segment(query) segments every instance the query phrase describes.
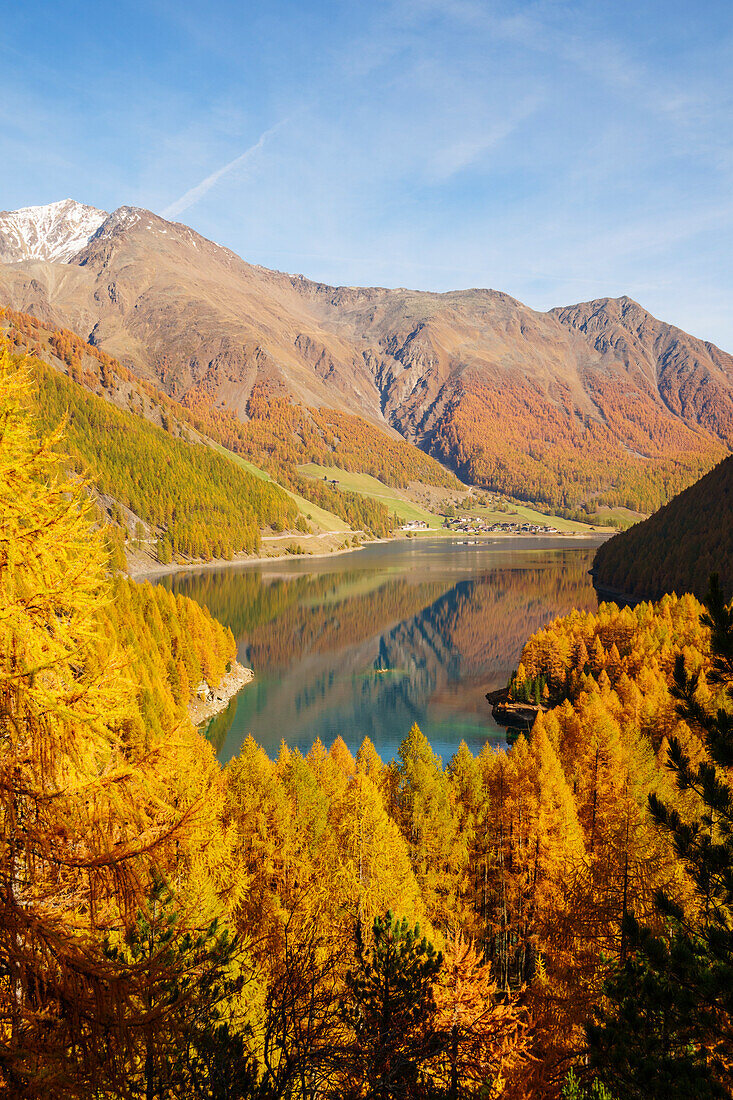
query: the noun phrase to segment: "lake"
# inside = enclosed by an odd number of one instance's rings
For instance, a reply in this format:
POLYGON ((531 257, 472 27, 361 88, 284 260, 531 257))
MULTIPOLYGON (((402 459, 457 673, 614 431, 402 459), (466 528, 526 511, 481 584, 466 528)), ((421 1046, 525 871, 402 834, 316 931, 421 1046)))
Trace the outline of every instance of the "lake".
POLYGON ((274 758, 282 740, 306 753, 317 736, 328 747, 339 734, 354 753, 368 735, 385 763, 397 754, 401 741, 416 721, 446 763, 463 738, 475 753, 488 741, 502 742, 505 731, 493 721, 485 693, 506 684, 530 633, 574 607, 595 610, 598 602, 588 573, 599 538, 567 542, 538 538, 507 539, 468 545, 437 538, 376 544, 354 553, 319 559, 296 558, 177 574, 158 581, 204 605, 235 633, 239 660, 255 670, 255 679, 206 730, 223 762, 234 756, 248 733, 274 758))

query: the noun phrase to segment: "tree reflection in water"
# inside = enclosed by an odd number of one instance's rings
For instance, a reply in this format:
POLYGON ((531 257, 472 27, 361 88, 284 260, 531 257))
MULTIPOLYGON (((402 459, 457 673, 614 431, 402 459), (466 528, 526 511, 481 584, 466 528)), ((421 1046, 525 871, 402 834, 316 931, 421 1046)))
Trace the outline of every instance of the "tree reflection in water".
POLYGON ((204 604, 236 634, 240 659, 255 668, 255 680, 209 727, 208 733, 223 761, 234 755, 249 732, 273 756, 283 740, 306 751, 318 736, 327 746, 340 734, 354 752, 367 735, 385 760, 391 759, 412 723, 417 721, 438 752, 447 760, 463 738, 475 752, 488 740, 503 740, 503 731, 493 721, 484 693, 506 683, 527 637, 538 627, 573 608, 596 608, 597 602, 588 574, 595 547, 590 541, 557 548, 557 543, 523 541, 472 548, 427 539, 419 545, 389 544, 337 559, 187 573, 161 582, 204 604))

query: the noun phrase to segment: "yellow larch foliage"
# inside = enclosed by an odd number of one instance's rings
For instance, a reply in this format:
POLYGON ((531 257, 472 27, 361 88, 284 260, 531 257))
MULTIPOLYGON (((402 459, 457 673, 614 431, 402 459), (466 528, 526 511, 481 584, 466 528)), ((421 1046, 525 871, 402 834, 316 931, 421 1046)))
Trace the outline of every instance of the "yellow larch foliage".
MULTIPOLYGON (((321 741, 317 738, 305 758, 319 785, 326 794, 329 800, 339 795, 345 790, 348 780, 347 772, 338 759, 339 753, 338 747, 335 754, 327 752, 321 741)), ((342 754, 342 761, 346 762, 342 754)), ((344 750, 348 751, 343 744, 344 750)))
POLYGON ((457 818, 450 793, 448 778, 419 727, 415 723, 401 745, 396 794, 400 827, 409 847, 411 862, 425 901, 429 918, 439 927, 447 926, 450 920, 451 899, 459 890, 459 884, 464 878, 467 850, 460 837, 457 818))
POLYGON ((526 1024, 524 1011, 498 996, 498 987, 491 974, 491 967, 484 962, 472 943, 458 933, 449 938, 444 954, 444 964, 436 983, 434 993, 437 1012, 437 1026, 451 1037, 432 1073, 449 1095, 462 1095, 469 1089, 482 1091, 490 1100, 495 1100, 503 1094, 507 1074, 517 1071, 526 1024))
POLYGON ((239 756, 229 764, 225 772, 226 790, 225 822, 236 830, 236 851, 242 874, 247 878, 248 886, 236 911, 236 922, 242 930, 267 943, 279 935, 279 926, 283 918, 283 902, 287 901, 296 869, 294 865, 293 840, 295 824, 292 819, 292 809, 276 767, 249 735, 244 742, 239 756))
POLYGON ((337 764, 347 779, 351 779, 356 770, 356 763, 352 755, 341 736, 338 736, 334 741, 329 750, 329 755, 333 762, 337 764))
POLYGON ((146 746, 136 723, 136 686, 128 657, 108 635, 109 585, 106 578, 106 558, 99 536, 92 531, 88 500, 83 485, 68 478, 54 449, 59 436, 40 440, 27 414, 29 378, 25 369, 0 345, 0 874, 5 883, 1 949, 14 975, 10 996, 1 998, 0 1029, 11 1067, 23 1032, 15 1085, 40 1068, 50 1087, 71 1043, 86 1035, 90 1072, 95 1059, 95 1023, 121 990, 104 957, 101 932, 122 931, 143 901, 152 862, 170 867, 178 847, 186 839, 194 812, 171 783, 175 764, 168 745, 146 746), (44 989, 44 1003, 37 1002, 37 990, 44 989))
POLYGON ((369 738, 365 737, 357 753, 356 760, 356 768, 358 772, 367 776, 375 783, 380 784, 382 780, 384 767, 382 762, 376 751, 375 747, 369 738))
POLYGON ((375 917, 390 909, 395 912, 412 914, 410 918, 420 920, 423 915, 419 889, 411 866, 406 844, 395 822, 388 817, 379 789, 367 775, 357 774, 350 781, 346 790, 331 806, 329 824, 334 833, 337 864, 333 870, 335 891, 347 917, 346 928, 352 928, 356 919, 360 920, 365 928, 370 928, 375 917))

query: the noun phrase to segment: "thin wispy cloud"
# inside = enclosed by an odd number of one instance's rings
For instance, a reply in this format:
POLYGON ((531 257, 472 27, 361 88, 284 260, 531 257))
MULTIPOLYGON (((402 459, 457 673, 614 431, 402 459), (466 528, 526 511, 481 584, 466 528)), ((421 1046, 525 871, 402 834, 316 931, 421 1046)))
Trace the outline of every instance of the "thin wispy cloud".
POLYGON ((704 19, 692 7, 655 0, 622 5, 605 0, 380 0, 369 6, 326 0, 300 6, 296 21, 291 0, 255 6, 221 1, 209 5, 205 26, 193 0, 125 0, 126 21, 107 12, 88 26, 71 17, 71 0, 50 4, 9 5, 0 76, 0 151, 15 170, 4 181, 2 205, 11 208, 72 196, 107 210, 131 203, 173 217, 264 267, 293 266, 321 282, 338 285, 411 285, 436 291, 468 286, 495 286, 538 308, 628 292, 656 314, 727 347, 733 347, 731 247, 733 243, 733 80, 729 63, 733 16, 730 0, 707 0, 704 19))
POLYGON ((522 123, 532 115, 542 103, 540 96, 532 96, 526 98, 509 116, 498 122, 481 126, 479 131, 462 135, 447 145, 436 150, 432 158, 433 177, 439 181, 444 181, 473 164, 481 157, 497 148, 520 127, 522 123))
POLYGON ((257 141, 236 157, 213 172, 166 207, 162 212, 162 216, 169 219, 178 216, 196 203, 214 187, 222 178, 235 170, 251 165, 270 138, 285 125, 288 119, 281 120, 272 127, 264 131, 260 136, 257 141))
POLYGON ((584 11, 583 6, 566 8, 551 1, 537 0, 524 9, 519 5, 490 6, 479 0, 402 0, 400 7, 404 15, 413 19, 425 18, 426 12, 463 25, 477 34, 483 33, 502 41, 513 43, 521 50, 549 55, 567 62, 592 80, 617 93, 632 96, 649 110, 680 123, 692 122, 710 106, 705 97, 681 93, 675 78, 654 78, 642 63, 631 58, 622 44, 607 36, 591 50, 588 43, 594 38, 588 11, 584 11))

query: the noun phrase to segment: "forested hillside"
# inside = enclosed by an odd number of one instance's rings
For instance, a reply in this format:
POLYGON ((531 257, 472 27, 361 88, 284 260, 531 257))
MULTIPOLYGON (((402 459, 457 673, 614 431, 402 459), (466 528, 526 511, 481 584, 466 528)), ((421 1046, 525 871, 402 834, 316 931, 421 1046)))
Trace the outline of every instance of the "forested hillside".
POLYGON ((599 547, 593 563, 594 582, 599 588, 626 594, 654 598, 667 591, 690 592, 703 597, 711 572, 718 572, 724 592, 729 597, 733 596, 733 458, 727 458, 694 485, 684 491, 644 522, 618 535, 599 547))
POLYGON ((206 446, 172 438, 164 430, 85 391, 81 386, 37 360, 33 366, 37 383, 37 411, 42 429, 49 431, 66 419, 65 444, 76 469, 88 475, 96 490, 115 498, 155 531, 160 530, 172 553, 207 559, 214 557, 231 558, 236 551, 254 552, 258 549, 260 527, 268 526, 278 531, 294 526, 298 513, 297 507, 280 488, 241 469, 206 446))
POLYGON ((194 699, 202 681, 215 689, 236 658, 236 648, 231 632, 214 619, 206 608, 183 596, 173 595, 164 588, 147 583, 139 584, 119 575, 112 582, 112 598, 105 612, 110 648, 123 650, 128 656, 135 675, 139 736, 149 742, 156 741, 177 724, 185 722, 188 704, 194 699))
POLYGON ((259 461, 273 463, 276 468, 291 467, 311 462, 369 474, 392 486, 405 487, 411 480, 452 489, 460 487, 456 478, 433 459, 404 440, 388 436, 361 418, 335 409, 302 407, 263 381, 253 387, 247 403, 248 422, 238 430, 234 449, 259 461))
POLYGON ((30 353, 35 380, 33 406, 41 431, 52 432, 63 422, 65 445, 75 470, 89 479, 94 489, 115 502, 107 517, 128 536, 149 545, 164 563, 176 555, 207 559, 214 557, 231 558, 236 552, 254 552, 259 548, 260 530, 267 526, 278 532, 295 526, 299 515, 297 506, 278 485, 260 479, 204 445, 199 434, 173 402, 148 387, 137 385, 130 373, 106 355, 67 331, 47 330, 31 316, 4 311, 13 346, 30 353), (48 364, 49 357, 66 366, 68 375, 48 364), (118 505, 133 513, 126 520, 118 505), (142 520, 141 531, 128 528, 142 520))
MULTIPOLYGON (((68 373, 68 378, 126 414, 130 412, 185 443, 206 444, 211 440, 267 470, 275 481, 343 520, 352 529, 383 537, 396 528, 395 516, 381 503, 329 485, 318 484, 298 473, 297 465, 311 461, 340 464, 342 468, 374 473, 389 485, 405 485, 411 481, 457 489, 458 481, 438 463, 404 440, 393 438, 357 416, 326 409, 304 409, 260 386, 253 394, 246 424, 225 407, 215 407, 210 395, 195 391, 181 404, 144 379, 139 379, 112 357, 67 330, 48 328, 31 315, 7 309, 3 313, 13 345, 68 373)), ((211 520, 193 516, 184 531, 178 525, 170 541, 173 552, 204 557, 231 556, 230 548, 242 536, 228 530, 229 520, 219 525, 221 538, 216 541, 211 520), (190 549, 195 543, 203 552, 190 549)), ((288 503, 282 515, 270 514, 258 499, 251 502, 260 519, 259 527, 270 526, 276 531, 293 526, 298 512, 288 503)), ((198 478, 205 481, 219 464, 205 457, 198 478)), ((113 496, 114 475, 105 478, 106 492, 113 496)), ((58 394, 45 399, 48 405, 58 404, 58 394)), ((86 435, 99 429, 99 424, 86 427, 86 435)), ((271 485, 264 495, 269 498, 277 487, 271 485)), ((63 382, 57 379, 53 388, 63 390, 63 382)), ((257 497, 250 482, 247 492, 257 497)), ((156 438, 148 430, 145 439, 156 438)), ((308 526, 303 518, 298 529, 308 526)))
POLYGON ((463 480, 525 500, 539 502, 556 509, 575 509, 587 503, 591 512, 600 506, 619 506, 650 513, 707 471, 728 451, 727 445, 705 433, 693 431, 683 420, 670 420, 649 400, 599 374, 593 381, 592 390, 605 410, 602 418, 574 411, 570 391, 547 395, 530 383, 513 382, 511 390, 495 383, 474 381, 446 411, 432 435, 433 450, 445 461, 451 461, 463 480))

